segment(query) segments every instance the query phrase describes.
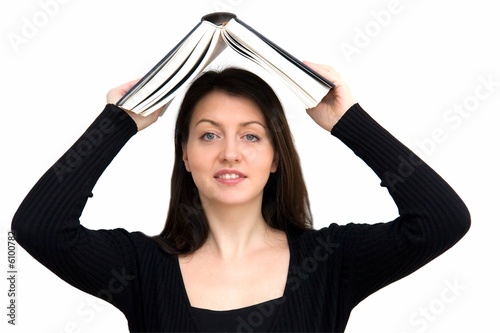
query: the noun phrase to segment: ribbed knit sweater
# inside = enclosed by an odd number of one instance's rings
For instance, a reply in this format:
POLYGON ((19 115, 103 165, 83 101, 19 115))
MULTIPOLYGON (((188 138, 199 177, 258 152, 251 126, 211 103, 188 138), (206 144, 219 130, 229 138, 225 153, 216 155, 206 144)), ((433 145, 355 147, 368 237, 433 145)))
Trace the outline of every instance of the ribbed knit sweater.
MULTIPOLYGON (((361 301, 379 289, 415 271, 450 248, 466 233, 470 226, 470 215, 464 203, 449 185, 426 164, 370 117, 359 105, 355 103, 334 127, 331 133, 343 142, 378 175, 397 205, 400 216, 390 222, 370 224, 351 223, 342 225, 334 223, 321 229, 302 232, 287 232, 290 252, 290 261, 287 282, 279 306, 262 308, 261 316, 276 315, 271 331, 292 332, 344 332, 352 309, 361 301)), ((103 230, 89 230, 80 224, 80 216, 97 180, 120 150, 137 131, 134 121, 118 107, 109 104, 88 129, 64 155, 43 175, 21 204, 13 219, 12 229, 19 244, 41 263, 70 284, 86 292, 108 301, 125 314, 131 332, 191 332, 197 330, 191 318, 191 308, 183 282, 177 257, 166 253, 149 237, 138 231, 130 232, 123 229, 103 230)), ((258 331, 259 313, 254 313, 252 318, 241 318, 241 331, 258 331)))

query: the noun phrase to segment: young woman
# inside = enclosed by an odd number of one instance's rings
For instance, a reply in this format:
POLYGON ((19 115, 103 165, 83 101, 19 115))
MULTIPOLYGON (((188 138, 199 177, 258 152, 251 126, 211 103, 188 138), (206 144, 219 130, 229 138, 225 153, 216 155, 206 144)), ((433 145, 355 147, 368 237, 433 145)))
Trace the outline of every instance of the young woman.
POLYGON ((331 67, 308 63, 336 85, 319 105, 307 112, 317 124, 350 147, 381 179, 399 208, 400 216, 388 223, 332 225, 318 230, 313 229, 308 198, 298 158, 282 107, 272 89, 256 75, 240 69, 230 69, 202 74, 190 87, 181 105, 175 129, 175 162, 171 183, 171 200, 165 228, 157 237, 148 237, 142 233, 123 230, 89 230, 79 224, 79 217, 97 180, 118 152, 133 135, 157 121, 158 112, 144 118, 113 105, 132 85, 127 84, 108 92, 108 105, 84 134, 43 176, 24 200, 14 218, 12 228, 19 243, 34 257, 60 277, 77 288, 108 301, 124 313, 132 332, 182 332, 205 331, 259 332, 270 331, 305 332, 344 332, 351 311, 360 301, 381 288, 413 272, 454 245, 469 230, 470 218, 467 208, 451 187, 427 165, 374 121, 354 100, 347 86, 331 67))

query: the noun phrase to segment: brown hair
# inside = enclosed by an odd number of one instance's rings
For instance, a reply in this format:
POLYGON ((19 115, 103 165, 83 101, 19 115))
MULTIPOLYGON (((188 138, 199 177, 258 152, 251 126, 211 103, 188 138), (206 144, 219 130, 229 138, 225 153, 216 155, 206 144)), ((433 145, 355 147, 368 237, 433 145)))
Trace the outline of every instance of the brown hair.
POLYGON ((312 229, 312 220, 308 196, 299 159, 282 105, 271 87, 257 75, 245 70, 231 67, 220 71, 208 71, 199 76, 189 87, 181 104, 175 127, 175 158, 171 181, 171 195, 169 209, 165 226, 162 232, 154 238, 165 251, 173 255, 191 254, 203 245, 208 235, 209 228, 207 219, 202 208, 197 188, 190 173, 185 169, 182 147, 189 137, 189 127, 193 111, 200 100, 213 91, 219 91, 232 95, 246 98, 254 102, 262 111, 268 127, 274 149, 279 161, 276 172, 272 173, 264 189, 262 208, 262 215, 269 226, 283 231, 312 229))

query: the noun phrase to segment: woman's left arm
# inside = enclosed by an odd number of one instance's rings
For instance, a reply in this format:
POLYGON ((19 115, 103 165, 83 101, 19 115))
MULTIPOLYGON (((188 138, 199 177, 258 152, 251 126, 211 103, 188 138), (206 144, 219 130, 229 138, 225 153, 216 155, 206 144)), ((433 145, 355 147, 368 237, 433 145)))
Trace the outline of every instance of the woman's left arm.
POLYGON ((341 234, 338 238, 343 243, 343 292, 349 294, 354 305, 375 291, 413 272, 441 254, 451 247, 464 236, 470 227, 470 215, 466 206, 452 188, 430 167, 368 115, 354 100, 349 90, 338 74, 328 66, 308 64, 334 83, 335 87, 316 108, 308 110, 309 115, 323 128, 329 131, 344 143, 372 169, 382 181, 381 185, 387 188, 398 208, 400 216, 391 222, 371 224, 350 224, 335 230, 341 234))

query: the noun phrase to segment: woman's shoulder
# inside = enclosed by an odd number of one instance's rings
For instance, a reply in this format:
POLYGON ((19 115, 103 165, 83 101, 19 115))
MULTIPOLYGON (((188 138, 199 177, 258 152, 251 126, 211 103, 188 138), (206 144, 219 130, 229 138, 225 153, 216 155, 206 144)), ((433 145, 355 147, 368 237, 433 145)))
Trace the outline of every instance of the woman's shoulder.
POLYGON ((362 223, 353 223, 351 222, 346 224, 332 223, 327 226, 315 229, 310 229, 302 231, 291 231, 287 232, 289 242, 292 247, 314 248, 319 247, 323 248, 329 251, 340 248, 357 241, 361 238, 368 232, 371 232, 375 229, 380 228, 383 223, 370 224, 362 223))
POLYGON ((319 228, 314 228, 303 230, 289 230, 286 232, 288 236, 289 240, 293 241, 304 242, 310 242, 316 239, 321 238, 340 238, 347 235, 351 234, 355 234, 361 232, 366 228, 371 226, 370 224, 354 223, 351 222, 346 224, 332 223, 326 226, 319 228))
POLYGON ((177 257, 164 251, 153 236, 148 235, 140 231, 129 231, 123 228, 115 228, 117 229, 107 230, 109 242, 115 242, 115 246, 121 247, 126 252, 133 252, 133 256, 137 257, 138 260, 146 260, 151 261, 155 258, 160 258, 163 260, 173 258, 171 259, 176 259, 177 257))
POLYGON ((133 232, 129 232, 129 238, 134 244, 137 249, 148 252, 152 254, 160 254, 163 256, 177 258, 177 256, 169 253, 163 249, 161 245, 155 240, 155 236, 148 235, 143 232, 139 231, 135 231, 133 232))

